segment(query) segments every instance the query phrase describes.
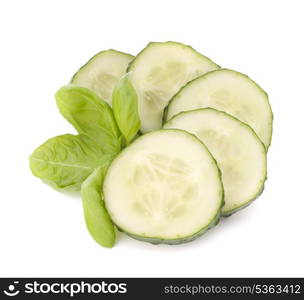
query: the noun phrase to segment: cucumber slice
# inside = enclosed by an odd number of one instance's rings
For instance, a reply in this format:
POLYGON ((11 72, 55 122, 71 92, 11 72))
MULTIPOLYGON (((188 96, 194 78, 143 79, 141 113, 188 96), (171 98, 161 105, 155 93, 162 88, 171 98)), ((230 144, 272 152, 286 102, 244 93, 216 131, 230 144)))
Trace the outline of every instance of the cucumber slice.
POLYGON ((102 51, 97 54, 90 59, 85 65, 81 67, 73 77, 70 83, 77 85, 88 88, 96 93, 100 97, 105 101, 111 105, 112 101, 112 94, 114 87, 121 76, 125 74, 127 68, 129 63, 134 57, 128 54, 111 49, 102 51))
POLYGON ((234 116, 240 120, 250 125, 255 131, 268 149, 271 141, 272 131, 272 123, 273 117, 267 94, 253 81, 247 76, 236 71, 225 69, 221 69, 206 74, 190 82, 177 93, 170 102, 167 108, 165 119, 168 120, 179 113, 179 112, 209 107, 223 111, 234 116))
POLYGON ((105 179, 103 189, 105 205, 113 221, 120 229, 136 239, 155 243, 177 244, 192 240, 217 223, 223 203, 223 189, 219 171, 215 161, 205 146, 194 136, 184 131, 171 129, 155 131, 140 137, 122 151, 120 155, 115 158, 108 171, 105 179))
POLYGON ((139 110, 141 121, 141 132, 145 133, 151 131, 162 128, 162 123, 163 111, 174 94, 185 84, 189 81, 209 71, 219 68, 216 64, 206 57, 197 52, 192 48, 183 44, 175 42, 151 42, 136 57, 129 66, 128 71, 132 72, 130 77, 138 94, 139 110))
POLYGON ((225 195, 225 205, 222 211, 223 215, 229 215, 247 205, 257 197, 262 192, 267 171, 266 164, 266 150, 263 144, 252 129, 248 125, 225 113, 211 108, 201 109, 180 113, 163 126, 166 128, 175 128, 185 130, 197 136, 207 147, 216 160, 221 171, 225 195))

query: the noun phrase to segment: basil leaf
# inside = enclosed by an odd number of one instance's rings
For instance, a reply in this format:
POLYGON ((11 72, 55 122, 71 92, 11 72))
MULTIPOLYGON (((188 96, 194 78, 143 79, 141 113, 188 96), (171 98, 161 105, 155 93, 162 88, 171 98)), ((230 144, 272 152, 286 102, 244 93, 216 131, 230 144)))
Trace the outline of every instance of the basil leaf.
POLYGON ((119 80, 113 92, 112 102, 113 112, 119 128, 126 140, 127 144, 130 143, 137 133, 140 127, 140 120, 138 110, 137 94, 130 81, 128 74, 119 80))
POLYGON ((65 134, 60 136, 54 137, 48 140, 34 151, 30 157, 30 167, 33 174, 41 179, 48 184, 58 189, 73 190, 79 190, 82 182, 100 165, 105 161, 108 161, 114 155, 106 155, 103 151, 99 144, 94 141, 87 136, 82 134, 78 135, 65 134))
POLYGON ((81 189, 81 194, 83 206, 86 225, 89 232, 96 242, 105 247, 113 247, 115 240, 115 231, 114 226, 110 217, 105 207, 102 194, 102 187, 105 175, 107 171, 109 165, 109 161, 105 161, 105 163, 96 169, 83 183, 81 189))
POLYGON ((75 86, 64 86, 58 90, 55 96, 58 108, 65 119, 70 122, 79 133, 85 134, 101 144, 104 150, 108 153, 118 153, 121 149, 121 143, 120 132, 116 123, 111 107, 93 92, 86 88, 75 86))

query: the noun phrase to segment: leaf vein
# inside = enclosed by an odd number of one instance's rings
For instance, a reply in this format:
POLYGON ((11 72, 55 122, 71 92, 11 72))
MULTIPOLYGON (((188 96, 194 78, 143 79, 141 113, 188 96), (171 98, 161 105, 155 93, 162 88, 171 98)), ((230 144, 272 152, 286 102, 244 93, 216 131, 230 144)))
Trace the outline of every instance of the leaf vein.
POLYGON ((47 163, 54 165, 57 165, 65 167, 70 167, 86 169, 94 170, 94 168, 93 167, 85 166, 74 164, 72 164, 60 162, 53 161, 40 159, 38 158, 31 157, 32 160, 34 160, 47 163))

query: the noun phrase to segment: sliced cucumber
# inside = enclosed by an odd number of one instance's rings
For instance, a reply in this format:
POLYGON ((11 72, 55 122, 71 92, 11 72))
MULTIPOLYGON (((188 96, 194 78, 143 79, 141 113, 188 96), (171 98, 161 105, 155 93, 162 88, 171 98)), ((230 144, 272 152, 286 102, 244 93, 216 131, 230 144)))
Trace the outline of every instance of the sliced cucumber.
POLYGON ((128 67, 128 71, 131 71, 131 80, 138 94, 139 110, 141 121, 141 132, 144 133, 162 128, 162 123, 163 111, 174 94, 185 84, 189 81, 209 71, 219 68, 216 64, 206 57, 197 52, 192 48, 183 44, 175 42, 151 42, 136 57, 128 67))
POLYGON ((185 130, 197 136, 207 147, 216 160, 221 171, 225 195, 225 205, 223 208, 223 215, 229 215, 243 207, 246 206, 262 192, 267 171, 266 164, 266 149, 256 134, 248 125, 225 113, 211 108, 201 109, 180 113, 164 125, 165 128, 175 128, 185 130))
POLYGON ((221 69, 206 74, 190 82, 177 93, 170 102, 165 113, 165 119, 168 120, 179 113, 179 112, 209 107, 224 111, 234 116, 240 120, 250 125, 255 131, 268 149, 271 141, 272 131, 272 123, 273 117, 267 94, 253 81, 247 76, 236 71, 225 69, 221 69))
POLYGON ((85 65, 81 67, 73 77, 70 83, 91 89, 93 91, 105 101, 111 105, 112 99, 112 94, 114 87, 119 79, 126 71, 128 65, 134 56, 111 49, 109 50, 101 51, 90 59, 85 65))
POLYGON ((103 189, 105 205, 113 221, 120 229, 136 239, 147 241, 155 244, 159 243, 176 244, 192 240, 217 223, 223 203, 223 189, 219 171, 215 161, 205 146, 194 136, 184 131, 171 129, 155 131, 140 137, 114 159, 107 173, 104 183, 103 189))

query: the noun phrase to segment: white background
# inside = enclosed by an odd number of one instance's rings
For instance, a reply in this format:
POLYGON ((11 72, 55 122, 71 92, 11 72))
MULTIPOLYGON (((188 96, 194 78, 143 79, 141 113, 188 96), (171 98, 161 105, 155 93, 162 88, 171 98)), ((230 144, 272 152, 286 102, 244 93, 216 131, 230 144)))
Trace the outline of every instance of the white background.
POLYGON ((0 276, 216 276, 304 276, 304 222, 303 169, 304 91, 303 1, 190 1, 156 1, 114 1, 16 1, 1 1, 0 10, 0 131, 1 135, 0 160, 1 191, 0 198, 0 276), (75 71, 93 55, 103 49, 113 48, 133 54, 138 52, 150 41, 175 40, 189 44, 222 66, 243 72, 255 80, 268 92, 275 116, 273 142, 268 154, 268 178, 263 195, 248 208, 223 221, 201 238, 191 243, 177 246, 155 246, 133 240, 120 234, 114 249, 104 249, 94 242, 86 230, 79 196, 59 193, 32 176, 28 166, 28 157, 35 148, 49 137, 74 131, 58 112, 54 100, 54 94, 59 87, 67 83, 75 71))

